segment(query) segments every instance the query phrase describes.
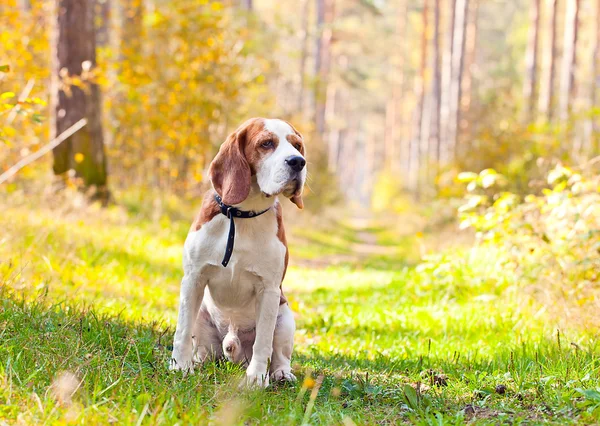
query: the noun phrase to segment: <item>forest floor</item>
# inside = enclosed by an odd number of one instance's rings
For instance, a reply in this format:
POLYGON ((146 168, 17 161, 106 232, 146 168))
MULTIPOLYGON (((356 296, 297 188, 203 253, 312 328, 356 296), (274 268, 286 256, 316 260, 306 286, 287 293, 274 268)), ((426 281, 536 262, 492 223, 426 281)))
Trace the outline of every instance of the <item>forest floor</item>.
POLYGON ((0 279, 2 295, 0 305, 0 424, 252 424, 446 424, 553 423, 592 424, 600 422, 600 363, 596 331, 586 327, 556 330, 543 307, 528 301, 508 272, 498 274, 493 251, 459 246, 444 251, 464 254, 451 263, 443 252, 419 262, 428 235, 421 236, 362 218, 312 226, 316 219, 295 227, 288 221, 292 262, 283 285, 297 321, 294 369, 299 380, 297 384, 274 385, 263 391, 239 391, 237 384, 244 373, 236 366, 222 362, 206 364, 188 377, 167 370, 178 299, 182 245, 194 212, 189 210, 180 218, 157 217, 153 220, 140 213, 134 203, 108 209, 39 207, 25 201, 3 206, 0 220, 0 279))

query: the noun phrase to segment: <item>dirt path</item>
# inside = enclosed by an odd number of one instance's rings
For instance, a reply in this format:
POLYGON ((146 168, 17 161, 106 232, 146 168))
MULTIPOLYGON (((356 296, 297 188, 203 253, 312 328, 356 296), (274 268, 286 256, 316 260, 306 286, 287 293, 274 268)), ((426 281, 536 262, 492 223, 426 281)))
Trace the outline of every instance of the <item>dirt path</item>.
POLYGON ((333 265, 361 263, 371 256, 391 256, 395 254, 395 246, 384 246, 379 244, 377 235, 373 231, 373 222, 371 217, 367 215, 358 215, 344 222, 344 223, 356 232, 357 242, 349 242, 349 248, 350 253, 341 253, 324 255, 319 258, 311 259, 295 259, 294 264, 300 266, 311 268, 321 268, 333 265))

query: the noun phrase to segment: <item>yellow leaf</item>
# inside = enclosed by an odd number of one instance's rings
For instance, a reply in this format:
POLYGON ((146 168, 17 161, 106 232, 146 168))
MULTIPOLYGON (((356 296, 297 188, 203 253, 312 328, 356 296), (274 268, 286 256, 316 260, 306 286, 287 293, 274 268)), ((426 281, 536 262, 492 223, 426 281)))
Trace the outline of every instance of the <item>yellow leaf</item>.
POLYGON ((85 157, 82 153, 77 153, 74 155, 74 159, 76 163, 82 163, 85 157))

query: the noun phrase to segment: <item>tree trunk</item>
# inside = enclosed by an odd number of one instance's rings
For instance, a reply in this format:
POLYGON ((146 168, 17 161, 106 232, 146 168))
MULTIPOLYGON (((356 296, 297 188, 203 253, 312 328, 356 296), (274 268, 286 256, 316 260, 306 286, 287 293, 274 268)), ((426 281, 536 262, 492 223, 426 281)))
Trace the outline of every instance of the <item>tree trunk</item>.
POLYGON ((466 35, 465 58, 465 69, 463 77, 462 89, 463 95, 461 103, 462 117, 466 117, 460 129, 460 134, 466 134, 474 124, 470 119, 471 106, 475 87, 473 75, 476 69, 476 55, 478 31, 479 26, 478 22, 479 14, 479 0, 472 0, 470 7, 466 35))
POLYGON ((441 107, 441 57, 440 34, 440 0, 434 0, 433 48, 433 71, 432 94, 431 132, 429 145, 431 148, 432 159, 436 165, 440 162, 440 129, 441 107))
MULTIPOLYGON (((600 85, 600 0, 596 0, 596 15, 594 45, 592 72, 592 84, 590 97, 591 99, 591 106, 594 108, 598 107, 598 103, 597 92, 600 85)), ((599 137, 600 129, 600 125, 599 123, 600 119, 596 114, 592 118, 592 134, 590 142, 590 150, 594 149, 593 141, 599 137)), ((600 146, 596 145, 595 148, 600 150, 600 146)))
POLYGON ((524 111, 525 121, 529 122, 533 119, 535 110, 534 109, 536 98, 537 70, 538 58, 538 44, 539 36, 540 14, 540 0, 531 0, 530 13, 530 18, 529 37, 525 62, 526 68, 523 91, 524 104, 524 111))
POLYGON ((563 53, 561 72, 560 91, 560 118, 563 123, 567 122, 569 118, 575 93, 575 76, 577 61, 578 23, 580 0, 568 0, 565 21, 565 27, 563 53))
POLYGON ((385 157, 387 161, 388 170, 395 175, 402 173, 405 179, 407 176, 407 169, 403 166, 403 162, 407 155, 404 150, 404 146, 407 141, 404 132, 405 125, 404 120, 405 115, 404 112, 405 101, 404 96, 405 70, 405 60, 407 5, 407 0, 400 0, 396 17, 396 22, 394 52, 393 57, 397 60, 392 65, 392 93, 386 105, 385 157))
POLYGON ((308 56, 309 25, 309 9, 310 4, 309 0, 303 0, 302 15, 302 22, 301 51, 299 67, 299 75, 300 79, 297 102, 297 109, 299 113, 303 115, 304 109, 305 88, 306 82, 306 77, 305 73, 306 69, 306 63, 308 56))
POLYGON ((409 186, 418 198, 419 195, 419 179, 421 171, 420 168, 421 159, 423 155, 421 140, 422 140, 422 127, 425 110, 425 77, 427 65, 428 29, 428 18, 429 0, 424 0, 422 15, 422 31, 421 36, 420 59, 421 59, 419 71, 416 77, 415 86, 415 99, 417 99, 416 113, 414 131, 410 148, 411 151, 410 156, 411 161, 409 169, 409 186))
POLYGON ((458 143, 458 130, 460 125, 461 115, 461 109, 462 83, 464 67, 465 36, 466 30, 467 18, 469 7, 469 0, 456 0, 455 23, 455 31, 453 39, 452 71, 450 89, 449 110, 450 110, 448 126, 448 147, 449 153, 448 157, 452 159, 456 155, 458 143))
POLYGON ((242 0, 241 3, 242 7, 247 11, 253 11, 253 6, 254 8, 253 1, 254 0, 242 0))
POLYGON ((317 40, 315 63, 315 75, 316 79, 315 90, 315 116, 314 120, 317 133, 322 136, 324 135, 326 123, 325 116, 326 108, 327 86, 329 75, 331 48, 332 32, 331 24, 333 20, 334 10, 334 0, 317 0, 317 25, 319 36, 317 40))
MULTIPOLYGON (((328 138, 327 142, 328 150, 328 170, 333 174, 337 173, 339 150, 340 150, 339 143, 339 128, 330 126, 328 130, 328 138)), ((329 123, 334 122, 338 114, 341 94, 339 89, 330 83, 327 89, 326 120, 329 123)))
POLYGON ((75 170, 75 175, 81 178, 86 187, 96 186, 99 197, 105 198, 109 196, 106 189, 107 179, 107 170, 102 133, 100 93, 98 85, 91 80, 91 72, 96 68, 94 15, 93 0, 58 0, 58 14, 53 36, 53 78, 52 103, 54 108, 53 121, 53 136, 59 135, 82 118, 87 118, 87 125, 53 150, 54 158, 53 170, 56 175, 62 175, 71 170, 75 170), (68 83, 71 77, 80 77, 83 81, 83 87, 78 87, 68 83))
POLYGON ((558 6, 558 0, 549 0, 549 16, 548 41, 546 46, 544 71, 540 89, 539 106, 540 113, 546 117, 547 122, 551 122, 553 117, 553 111, 554 85, 556 69, 556 59, 557 53, 556 42, 557 28, 558 6))
POLYGON ((29 0, 18 0, 18 6, 22 12, 29 13, 31 10, 31 1, 29 0))
POLYGON ((588 157, 595 152, 595 140, 598 136, 599 127, 598 124, 599 119, 597 114, 593 113, 592 109, 597 107, 597 91, 600 84, 600 0, 596 0, 595 9, 595 18, 593 35, 592 40, 592 58, 590 70, 590 79, 588 103, 588 108, 593 115, 590 118, 585 124, 585 128, 583 152, 584 157, 588 157))
POLYGON ((452 78, 452 63, 454 44, 455 21, 456 9, 456 0, 449 0, 449 13, 446 40, 447 45, 443 57, 441 83, 440 114, 440 162, 442 165, 448 163, 451 159, 450 150, 448 146, 448 131, 450 115, 450 102, 451 92, 450 90, 452 78))
POLYGON ((97 46, 105 46, 109 45, 110 39, 111 5, 111 0, 95 0, 96 5, 95 6, 98 17, 95 21, 96 27, 96 42, 97 46))

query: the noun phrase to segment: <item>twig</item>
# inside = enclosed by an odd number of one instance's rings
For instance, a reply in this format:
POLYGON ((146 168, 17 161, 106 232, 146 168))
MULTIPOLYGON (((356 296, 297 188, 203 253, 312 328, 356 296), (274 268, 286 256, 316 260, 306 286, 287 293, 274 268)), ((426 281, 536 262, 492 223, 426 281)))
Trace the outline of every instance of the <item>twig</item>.
POLYGON ((7 171, 0 175, 0 184, 5 182, 20 170, 56 147, 82 128, 87 124, 87 120, 83 118, 70 127, 56 138, 40 149, 32 154, 24 158, 8 169, 7 171))
POLYGON ((25 101, 28 97, 34 85, 35 80, 32 78, 27 81, 26 86, 20 94, 18 98, 18 104, 13 107, 8 116, 6 122, 7 126, 11 124, 15 118, 17 114, 21 108, 20 104, 25 101))

